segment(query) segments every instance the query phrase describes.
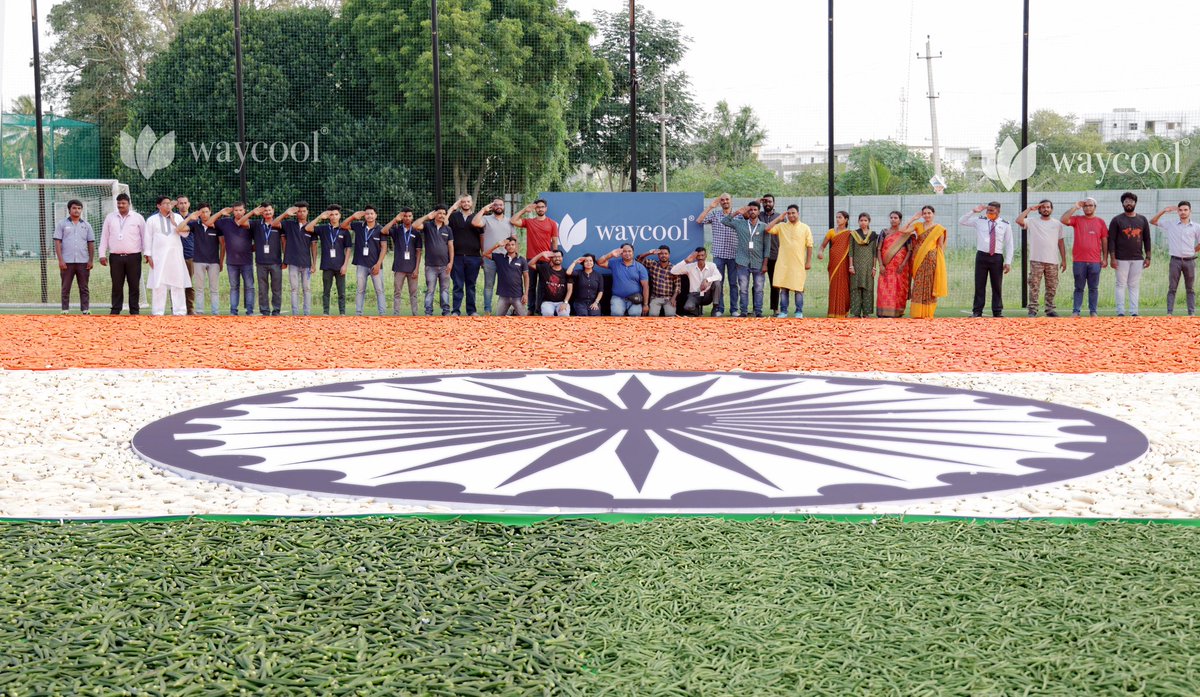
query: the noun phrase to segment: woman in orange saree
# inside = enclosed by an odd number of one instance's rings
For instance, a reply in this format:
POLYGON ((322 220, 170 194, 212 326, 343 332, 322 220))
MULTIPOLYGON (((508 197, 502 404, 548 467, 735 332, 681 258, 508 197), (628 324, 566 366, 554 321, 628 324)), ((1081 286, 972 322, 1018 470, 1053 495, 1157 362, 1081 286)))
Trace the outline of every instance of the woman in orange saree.
POLYGON ((935 222, 935 209, 931 206, 925 206, 920 213, 912 218, 905 230, 915 233, 913 239, 915 249, 912 266, 911 318, 931 318, 935 316, 938 299, 948 294, 948 279, 944 251, 947 234, 945 228, 935 222))
POLYGON ((903 317, 908 301, 912 276, 911 257, 912 259, 911 232, 907 232, 901 227, 902 215, 899 211, 892 211, 889 216, 890 220, 890 228, 881 233, 883 238, 879 246, 880 274, 877 284, 877 298, 876 305, 878 317, 895 318, 903 317))
POLYGON ((823 259, 826 245, 831 249, 828 264, 829 287, 827 317, 844 318, 848 316, 850 304, 850 283, 849 260, 851 237, 848 227, 849 215, 847 211, 838 211, 836 215, 836 228, 828 231, 818 250, 818 259, 823 259))

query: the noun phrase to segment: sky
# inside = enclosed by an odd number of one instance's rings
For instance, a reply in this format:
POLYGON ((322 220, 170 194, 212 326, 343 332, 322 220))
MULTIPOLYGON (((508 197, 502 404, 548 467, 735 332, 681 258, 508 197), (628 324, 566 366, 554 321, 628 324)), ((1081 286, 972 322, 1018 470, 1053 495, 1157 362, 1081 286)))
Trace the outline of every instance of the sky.
MULTIPOLYGON (((924 53, 927 34, 938 57, 933 62, 940 145, 974 147, 992 144, 1002 122, 1020 117, 1022 1, 990 0, 985 3, 956 0, 837 0, 835 8, 835 143, 852 143, 874 138, 905 138, 911 145, 929 144, 931 129, 926 63, 916 56, 924 53)), ((1133 4, 1111 0, 1031 0, 1030 111, 1045 108, 1079 115, 1132 106, 1140 111, 1188 112, 1200 122, 1200 65, 1192 28, 1200 25, 1200 4, 1149 0, 1133 4)), ((740 0, 736 4, 714 0, 637 0, 658 17, 678 22, 691 47, 681 67, 689 74, 699 106, 709 111, 722 98, 733 106, 752 105, 767 131, 767 147, 809 147, 827 143, 827 2, 823 0, 740 0)), ((0 31, 0 97, 6 109, 16 95, 33 93, 29 4, 23 0, 0 0, 3 15, 0 31)), ((568 7, 589 20, 594 10, 621 11, 628 5, 620 0, 565 0, 568 7)), ((44 52, 49 44, 45 15, 59 0, 39 0, 44 52)))

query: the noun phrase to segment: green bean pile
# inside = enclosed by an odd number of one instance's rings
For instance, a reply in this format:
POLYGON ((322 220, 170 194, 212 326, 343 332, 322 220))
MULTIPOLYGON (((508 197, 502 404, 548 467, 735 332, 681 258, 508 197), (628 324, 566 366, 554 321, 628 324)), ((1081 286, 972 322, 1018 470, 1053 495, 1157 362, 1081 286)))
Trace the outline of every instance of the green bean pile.
POLYGON ((220 694, 623 695, 1200 694, 1200 555, 1192 528, 1108 523, 1088 527, 1038 523, 751 521, 667 517, 632 524, 556 519, 525 527, 483 522, 384 518, 86 524, 0 523, 0 695, 220 694))

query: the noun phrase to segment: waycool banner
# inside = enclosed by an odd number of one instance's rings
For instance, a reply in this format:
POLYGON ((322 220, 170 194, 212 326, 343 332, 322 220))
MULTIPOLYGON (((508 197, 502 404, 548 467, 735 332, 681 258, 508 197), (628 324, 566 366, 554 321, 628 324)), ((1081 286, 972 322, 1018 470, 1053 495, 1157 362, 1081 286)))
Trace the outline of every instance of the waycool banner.
POLYGON ((705 202, 702 192, 670 193, 550 193, 541 194, 548 204, 548 216, 559 222, 560 243, 567 263, 586 253, 592 253, 598 258, 625 243, 632 243, 637 255, 665 244, 671 247, 673 260, 682 260, 693 250, 705 243, 703 226, 697 223, 697 217, 703 210, 705 202))

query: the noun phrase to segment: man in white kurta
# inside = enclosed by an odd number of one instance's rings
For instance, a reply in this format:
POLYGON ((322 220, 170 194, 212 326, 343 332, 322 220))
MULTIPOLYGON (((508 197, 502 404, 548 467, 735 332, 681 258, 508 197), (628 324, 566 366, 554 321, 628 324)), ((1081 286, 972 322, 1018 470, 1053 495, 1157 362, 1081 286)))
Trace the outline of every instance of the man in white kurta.
POLYGON ((190 276, 187 271, 181 238, 188 235, 189 231, 178 232, 177 228, 182 222, 182 217, 172 212, 173 198, 160 196, 157 202, 158 212, 147 219, 145 227, 144 252, 151 268, 147 286, 152 292, 152 315, 165 315, 167 295, 170 294, 173 315, 186 315, 185 289, 191 287, 190 276))

